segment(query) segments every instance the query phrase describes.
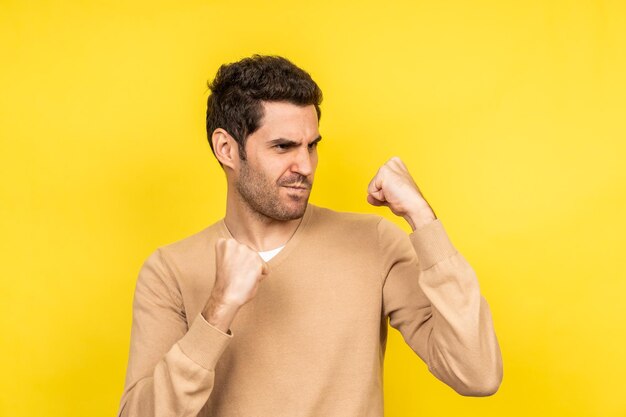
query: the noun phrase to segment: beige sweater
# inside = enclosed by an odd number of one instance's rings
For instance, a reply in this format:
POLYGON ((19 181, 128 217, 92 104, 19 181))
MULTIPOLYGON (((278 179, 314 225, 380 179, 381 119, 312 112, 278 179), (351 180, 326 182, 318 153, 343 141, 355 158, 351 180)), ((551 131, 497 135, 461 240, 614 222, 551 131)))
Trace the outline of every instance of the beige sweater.
POLYGON ((482 297, 474 270, 452 244, 438 218, 409 235, 388 220, 374 215, 341 213, 309 204, 300 226, 282 251, 268 262, 270 273, 261 283, 255 298, 240 309, 227 334, 208 324, 200 314, 212 290, 215 274, 214 241, 219 237, 232 237, 222 220, 185 239, 160 247, 146 260, 139 273, 134 297, 130 352, 125 385, 118 416, 313 417, 379 417, 383 415, 382 368, 389 322, 427 365, 431 373, 462 395, 483 396, 496 392, 502 379, 502 359, 487 301, 482 297))

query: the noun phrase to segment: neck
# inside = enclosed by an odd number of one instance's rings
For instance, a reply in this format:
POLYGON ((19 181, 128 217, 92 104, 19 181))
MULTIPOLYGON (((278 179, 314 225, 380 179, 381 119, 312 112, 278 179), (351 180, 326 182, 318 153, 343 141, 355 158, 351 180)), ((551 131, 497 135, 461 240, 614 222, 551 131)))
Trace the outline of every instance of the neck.
POLYGON ((285 244, 295 232, 303 218, 292 220, 282 221, 270 218, 251 209, 245 202, 240 199, 234 198, 228 198, 224 221, 232 236, 239 242, 248 246, 257 251, 265 251, 277 248, 285 244))

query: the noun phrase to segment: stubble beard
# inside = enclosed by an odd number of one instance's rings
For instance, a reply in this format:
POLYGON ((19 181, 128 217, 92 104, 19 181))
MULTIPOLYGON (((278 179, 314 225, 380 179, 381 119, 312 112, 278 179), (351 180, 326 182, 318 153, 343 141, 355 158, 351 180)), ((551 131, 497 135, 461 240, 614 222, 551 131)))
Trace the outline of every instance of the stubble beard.
POLYGON ((296 175, 295 177, 281 178, 276 184, 261 172, 250 167, 246 160, 242 160, 240 175, 236 183, 236 188, 243 200, 252 211, 262 217, 282 221, 286 221, 298 219, 304 215, 308 202, 309 194, 302 197, 295 195, 287 196, 293 204, 285 204, 281 202, 280 193, 282 186, 287 185, 292 185, 298 183, 311 188, 312 186, 305 177, 296 175))

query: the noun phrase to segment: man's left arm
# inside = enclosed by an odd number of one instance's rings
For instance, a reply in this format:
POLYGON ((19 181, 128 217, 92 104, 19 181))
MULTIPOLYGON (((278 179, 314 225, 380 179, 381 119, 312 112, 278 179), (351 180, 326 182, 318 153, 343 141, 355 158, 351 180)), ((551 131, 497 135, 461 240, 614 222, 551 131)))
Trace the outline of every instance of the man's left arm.
POLYGON ((381 248, 384 280, 383 293, 383 314, 389 317, 391 326, 399 330, 407 343, 428 366, 430 372, 460 394, 468 396, 486 396, 496 392, 502 381, 502 359, 487 300, 481 295, 477 278, 472 268, 450 241, 441 223, 424 198, 402 162, 397 158, 392 158, 377 173, 368 188, 368 201, 375 206, 386 205, 396 215, 404 217, 414 230, 409 237, 390 221, 383 219, 378 224, 379 244, 381 248))

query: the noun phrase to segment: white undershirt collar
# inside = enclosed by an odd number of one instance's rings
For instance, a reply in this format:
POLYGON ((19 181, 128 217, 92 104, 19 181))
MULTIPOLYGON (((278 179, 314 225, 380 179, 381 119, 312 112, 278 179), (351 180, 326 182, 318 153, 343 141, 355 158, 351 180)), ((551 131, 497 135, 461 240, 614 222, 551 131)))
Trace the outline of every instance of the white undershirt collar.
POLYGON ((285 246, 286 245, 284 245, 277 248, 267 251, 262 251, 258 252, 258 253, 265 262, 267 262, 281 251, 285 246))

